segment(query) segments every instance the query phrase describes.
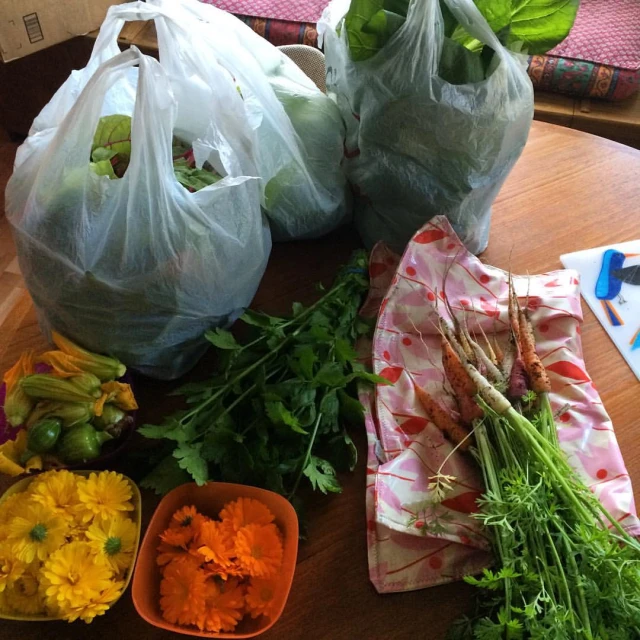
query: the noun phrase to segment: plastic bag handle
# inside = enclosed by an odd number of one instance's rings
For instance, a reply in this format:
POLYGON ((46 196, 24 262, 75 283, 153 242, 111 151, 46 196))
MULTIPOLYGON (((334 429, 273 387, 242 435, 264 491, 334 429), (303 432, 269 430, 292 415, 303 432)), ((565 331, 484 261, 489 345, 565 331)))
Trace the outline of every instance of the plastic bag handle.
POLYGON ((100 30, 92 51, 88 66, 93 64, 97 66, 120 53, 117 41, 125 22, 154 20, 160 18, 168 19, 178 25, 182 22, 179 15, 163 7, 153 6, 144 2, 136 1, 110 7, 100 30))
POLYGON ((483 44, 488 46, 500 56, 504 56, 507 52, 505 48, 501 43, 485 18, 472 0, 443 0, 456 19, 468 34, 472 36, 483 44))
POLYGON ((140 173, 159 175, 170 183, 173 177, 171 146, 173 126, 176 114, 176 102, 165 72, 157 61, 141 53, 137 47, 133 46, 101 65, 90 79, 60 126, 50 146, 53 150, 74 139, 75 144, 67 153, 67 165, 75 167, 88 167, 93 139, 105 96, 110 87, 124 76, 128 69, 137 65, 139 69, 139 75, 136 99, 131 126, 131 154, 129 166, 125 175, 135 183, 143 178, 140 173), (72 134, 79 124, 83 128, 80 136, 72 134))

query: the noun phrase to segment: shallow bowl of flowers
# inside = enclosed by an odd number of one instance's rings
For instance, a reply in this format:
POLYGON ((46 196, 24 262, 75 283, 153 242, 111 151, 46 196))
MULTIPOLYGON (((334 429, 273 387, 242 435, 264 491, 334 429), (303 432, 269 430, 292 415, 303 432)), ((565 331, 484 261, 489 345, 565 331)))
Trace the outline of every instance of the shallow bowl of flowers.
POLYGON ((259 635, 274 625, 283 612, 293 580, 298 548, 298 519, 291 504, 278 494, 251 486, 212 482, 204 485, 186 484, 175 489, 164 497, 155 511, 143 540, 134 573, 132 588, 133 603, 141 617, 154 626, 185 635, 218 638, 249 638, 259 635))
POLYGON ((141 532, 141 502, 139 490, 131 480, 112 471, 101 472, 57 470, 23 478, 7 489, 0 499, 0 618, 23 621, 82 620, 89 624, 96 615, 102 615, 117 602, 126 589, 132 577, 141 532))

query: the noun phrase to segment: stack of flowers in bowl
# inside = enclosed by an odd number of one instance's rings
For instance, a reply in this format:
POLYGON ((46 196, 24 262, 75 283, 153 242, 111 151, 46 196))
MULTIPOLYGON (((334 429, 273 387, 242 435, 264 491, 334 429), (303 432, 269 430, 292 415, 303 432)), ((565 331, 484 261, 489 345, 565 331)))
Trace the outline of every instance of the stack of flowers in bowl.
POLYGON ((163 498, 151 521, 143 542, 133 581, 133 599, 138 612, 150 623, 175 632, 203 637, 248 638, 263 632, 274 624, 283 611, 293 578, 297 553, 298 525, 295 512, 286 499, 274 493, 253 487, 223 483, 208 483, 202 486, 189 484, 179 487, 163 498))
POLYGON ((219 519, 211 519, 199 513, 194 506, 183 507, 174 513, 169 526, 161 535, 157 561, 162 568, 161 594, 160 605, 164 618, 171 623, 195 626, 199 629, 216 632, 233 630, 244 615, 272 617, 275 593, 282 563, 283 551, 281 533, 273 522, 274 516, 266 506, 257 500, 241 497, 225 506, 219 514, 219 519))
POLYGON ((130 578, 140 533, 140 503, 138 490, 130 480, 114 472, 89 473, 61 470, 45 472, 33 478, 25 478, 10 488, 0 500, 0 617, 21 620, 63 619, 72 622, 79 619, 89 623, 98 615, 104 614, 122 594, 130 578))

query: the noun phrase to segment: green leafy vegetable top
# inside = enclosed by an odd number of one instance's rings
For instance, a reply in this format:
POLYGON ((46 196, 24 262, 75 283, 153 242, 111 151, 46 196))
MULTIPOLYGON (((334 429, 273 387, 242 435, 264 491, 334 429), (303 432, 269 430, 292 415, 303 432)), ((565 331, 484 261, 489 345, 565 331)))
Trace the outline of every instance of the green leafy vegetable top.
MULTIPOLYGON (((473 0, 503 44, 513 49, 531 54, 545 53, 564 39, 573 25, 580 0, 473 0)), ((354 61, 367 60, 380 51, 406 20, 410 0, 352 0, 344 21, 351 56, 354 61)), ((479 41, 470 36, 456 20, 443 1, 439 0, 445 24, 445 47, 440 72, 441 76, 453 83, 474 82, 477 75, 476 63, 461 50, 460 46, 479 55, 485 48, 479 41)), ((491 55, 486 55, 483 62, 484 75, 487 76, 491 55)))
POLYGON ((178 393, 185 397, 189 408, 167 417, 161 425, 145 425, 139 430, 146 438, 165 440, 164 459, 143 481, 143 485, 162 493, 190 477, 200 484, 210 479, 263 486, 294 499, 302 480, 306 478, 310 487, 324 493, 341 491, 336 471, 354 468, 357 451, 344 426, 349 422, 362 421, 363 409, 356 397, 355 383, 359 380, 387 384, 386 380, 370 373, 358 362, 354 344, 359 336, 369 333, 372 327, 358 317, 358 310, 368 287, 366 254, 358 252, 347 267, 342 270, 332 288, 309 308, 295 302, 291 318, 276 317, 249 310, 241 317, 248 338, 241 343, 228 331, 219 328, 208 332, 206 336, 217 352, 218 368, 208 380, 182 387, 178 393))
MULTIPOLYGON (((105 175, 112 179, 122 178, 129 165, 131 153, 131 129, 132 121, 131 116, 116 114, 107 116, 101 118, 95 132, 91 150, 91 168, 98 175, 105 175)), ((174 136, 173 143, 173 163, 174 173, 178 182, 191 192, 195 192, 220 180, 221 177, 208 162, 201 168, 196 167, 193 149, 188 145, 174 136)))

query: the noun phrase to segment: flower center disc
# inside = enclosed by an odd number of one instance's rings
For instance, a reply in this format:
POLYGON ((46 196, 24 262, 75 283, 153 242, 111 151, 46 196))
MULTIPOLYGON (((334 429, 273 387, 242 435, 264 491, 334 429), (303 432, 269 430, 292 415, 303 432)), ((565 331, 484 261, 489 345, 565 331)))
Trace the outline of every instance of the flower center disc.
POLYGON ((120 552, 122 544, 121 543, 121 539, 118 537, 109 537, 106 541, 104 546, 104 550, 107 555, 114 555, 120 552))
POLYGON ((47 536, 47 528, 43 523, 38 523, 33 527, 29 533, 31 539, 36 542, 43 542, 47 536))

